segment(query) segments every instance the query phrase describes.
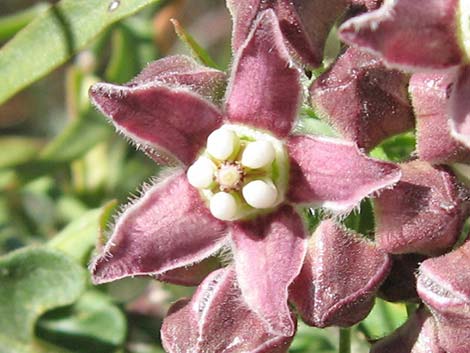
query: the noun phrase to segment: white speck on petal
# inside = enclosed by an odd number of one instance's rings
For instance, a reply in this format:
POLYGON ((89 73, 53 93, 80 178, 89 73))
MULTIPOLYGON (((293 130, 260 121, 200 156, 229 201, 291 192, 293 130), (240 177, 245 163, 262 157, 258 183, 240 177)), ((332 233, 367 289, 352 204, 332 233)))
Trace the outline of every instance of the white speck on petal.
POLYGON ((275 150, 271 142, 263 140, 259 140, 248 144, 243 152, 241 162, 245 166, 254 169, 265 167, 269 165, 274 161, 275 157, 275 150))
POLYGON ((260 180, 256 180, 249 183, 243 187, 242 192, 244 198, 247 203, 251 206, 255 208, 261 209, 273 207, 276 203, 278 193, 276 187, 272 183, 268 183, 264 181, 260 180))
POLYGON ((231 194, 224 192, 219 192, 212 197, 210 201, 210 210, 213 216, 221 220, 228 221, 235 219, 237 215, 238 211, 238 207, 237 203, 235 199, 231 194))

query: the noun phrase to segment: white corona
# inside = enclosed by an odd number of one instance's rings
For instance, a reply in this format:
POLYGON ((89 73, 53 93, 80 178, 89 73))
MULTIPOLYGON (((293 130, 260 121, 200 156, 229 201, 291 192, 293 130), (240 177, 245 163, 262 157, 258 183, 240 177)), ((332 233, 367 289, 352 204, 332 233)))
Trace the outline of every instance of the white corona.
POLYGON ((228 129, 219 129, 212 132, 209 136, 207 140, 207 150, 210 155, 219 160, 225 160, 229 158, 234 152, 238 143, 238 138, 236 134, 232 131, 228 129))
POLYGON ((238 211, 238 207, 237 202, 234 197, 230 194, 225 192, 217 192, 210 200, 210 210, 213 216, 221 220, 228 221, 236 219, 238 211))
POLYGON ((241 161, 242 165, 252 169, 256 169, 265 167, 269 165, 274 161, 276 154, 275 150, 271 142, 263 140, 259 140, 248 144, 243 152, 241 161))
POLYGON ((256 180, 250 182, 242 188, 242 194, 246 202, 251 206, 255 208, 260 209, 270 208, 275 206, 278 194, 276 187, 271 183, 260 180, 256 180))
POLYGON ((209 158, 205 157, 200 157, 197 161, 188 168, 187 174, 188 182, 193 186, 197 188, 206 188, 210 186, 214 179, 214 175, 216 170, 216 166, 209 158))

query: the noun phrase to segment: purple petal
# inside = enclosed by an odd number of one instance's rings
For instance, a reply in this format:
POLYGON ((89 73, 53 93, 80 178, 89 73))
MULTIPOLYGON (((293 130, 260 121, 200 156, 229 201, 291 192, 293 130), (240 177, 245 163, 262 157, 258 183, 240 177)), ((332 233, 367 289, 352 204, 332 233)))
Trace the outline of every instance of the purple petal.
POLYGON ((298 57, 301 62, 312 67, 317 67, 322 64, 323 56, 323 50, 329 33, 335 22, 347 8, 347 0, 332 0, 328 1, 318 0, 301 0, 291 1, 287 0, 265 1, 256 0, 240 1, 228 0, 227 3, 233 17, 234 23, 232 46, 235 53, 241 47, 244 41, 248 36, 257 15, 266 9, 270 8, 274 10, 283 36, 294 56, 298 57))
POLYGON ((442 69, 462 64, 464 60, 464 53, 459 43, 457 31, 458 0, 429 0, 425 3, 413 0, 396 0, 386 2, 379 9, 348 20, 340 28, 340 37, 348 44, 362 47, 379 55, 391 66, 407 70, 442 69))
POLYGON ((470 66, 466 65, 460 69, 457 75, 456 81, 451 91, 448 113, 451 119, 452 131, 456 138, 468 147, 470 147, 470 70, 470 66))
POLYGON ((155 149, 163 155, 173 155, 183 163, 188 164, 195 159, 198 152, 205 146, 208 135, 221 124, 222 118, 218 109, 200 96, 185 89, 170 88, 153 83, 137 85, 133 87, 121 86, 103 83, 92 85, 90 92, 90 96, 94 104, 105 115, 109 117, 118 130, 145 149, 155 149))
POLYGON ((310 240, 306 258, 302 271, 290 289, 290 298, 295 304, 304 322, 312 326, 323 327, 332 325, 343 326, 350 326, 365 318, 373 306, 375 293, 389 272, 391 265, 391 261, 388 255, 377 249, 374 245, 357 234, 351 232, 339 226, 333 220, 326 220, 321 223, 310 240))
POLYGON ((395 332, 374 344, 371 349, 370 353, 446 353, 440 346, 438 341, 437 332, 434 321, 427 311, 422 308, 416 311, 408 320, 405 324, 396 330, 395 332))
POLYGON ((416 273, 420 263, 428 257, 417 254, 403 254, 401 255, 394 255, 392 258, 393 262, 391 272, 380 288, 379 296, 384 299, 391 302, 407 301, 408 302, 417 302, 419 298, 416 289, 416 273))
POLYGON ((301 218, 291 206, 283 206, 280 210, 263 217, 259 217, 252 221, 238 222, 233 225, 232 234, 234 245, 235 266, 237 274, 237 279, 245 300, 250 308, 259 314, 269 325, 274 332, 286 336, 291 336, 295 329, 287 303, 288 295, 288 287, 300 272, 306 249, 306 233, 301 218))
POLYGON ((417 121, 417 151, 420 159, 435 164, 441 164, 459 162, 470 162, 470 149, 454 138, 451 134, 447 112, 448 102, 448 93, 453 84, 454 76, 453 72, 449 72, 444 74, 416 74, 411 77, 409 89, 417 121))
POLYGON ((234 63, 231 81, 228 91, 227 107, 228 118, 231 122, 244 124, 269 131, 280 137, 284 137, 290 132, 295 120, 301 97, 301 90, 299 80, 299 71, 291 65, 288 53, 284 45, 276 18, 272 9, 263 12, 246 42, 240 49, 234 63))
POLYGON ((332 125, 346 138, 356 143, 360 147, 369 150, 390 136, 407 131, 414 127, 414 118, 407 91, 408 76, 397 70, 391 70, 384 67, 381 61, 369 54, 354 48, 349 48, 336 62, 333 66, 316 80, 310 89, 312 104, 318 114, 332 125))
POLYGON ((261 4, 259 0, 246 0, 242 1, 236 0, 227 0, 227 6, 232 16, 233 21, 232 42, 232 49, 235 54, 243 44, 249 35, 256 17, 261 10, 267 7, 266 3, 261 4))
POLYGON ((371 159, 361 153, 357 147, 351 143, 335 139, 317 138, 302 136, 293 136, 287 141, 287 146, 291 160, 290 187, 288 196, 291 201, 299 203, 314 204, 342 212, 351 210, 364 198, 378 191, 391 186, 399 180, 401 174, 399 168, 392 164, 371 159))
POLYGON ((463 208, 459 193, 456 177, 449 171, 442 167, 435 167, 425 162, 416 161, 401 165, 403 175, 401 180, 393 190, 385 190, 374 200, 376 215, 376 240, 381 248, 386 251, 394 254, 405 253, 418 253, 430 255, 439 254, 449 249, 456 241, 460 233, 463 222, 463 208))
POLYGON ((207 207, 201 199, 197 190, 188 184, 185 174, 180 172, 176 175, 168 178, 146 191, 144 196, 124 212, 119 218, 112 235, 102 253, 91 266, 94 283, 103 283, 134 275, 158 275, 171 270, 199 262, 221 248, 226 240, 224 236, 226 231, 226 225, 212 217, 207 207))
POLYGON ((178 268, 163 273, 154 277, 160 281, 179 285, 188 286, 194 286, 198 285, 212 272, 217 269, 221 267, 220 262, 216 257, 210 257, 199 262, 189 266, 178 268))
POLYGON ((470 266, 470 242, 467 243, 450 253, 443 256, 430 259, 423 262, 420 268, 419 273, 417 287, 419 295, 430 308, 437 323, 439 339, 440 343, 445 350, 450 353, 466 353, 470 351, 470 271, 468 270, 470 266))
POLYGON ((327 1, 321 0, 278 0, 275 6, 275 10, 278 18, 281 30, 290 47, 294 50, 294 55, 300 57, 300 61, 312 67, 318 67, 323 62, 323 50, 325 46, 327 38, 336 20, 344 13, 347 7, 347 0, 331 0, 327 1))
POLYGON ((182 55, 174 55, 150 63, 135 79, 130 82, 127 86, 131 87, 151 83, 163 85, 176 88, 184 86, 195 92, 215 101, 222 96, 226 81, 226 75, 224 72, 203 66, 198 63, 192 58, 182 55))
POLYGON ((191 300, 181 300, 171 307, 163 323, 161 335, 164 348, 169 353, 282 353, 286 353, 293 336, 285 337, 275 335, 268 331, 266 326, 255 313, 250 310, 244 302, 236 282, 236 275, 230 267, 215 272, 208 276, 205 281, 201 284, 191 300))

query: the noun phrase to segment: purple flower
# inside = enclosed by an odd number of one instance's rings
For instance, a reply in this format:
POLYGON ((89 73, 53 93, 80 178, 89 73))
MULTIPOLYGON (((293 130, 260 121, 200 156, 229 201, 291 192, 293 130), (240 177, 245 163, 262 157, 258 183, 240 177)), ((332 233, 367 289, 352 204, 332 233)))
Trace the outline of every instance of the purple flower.
POLYGON ((294 336, 286 337, 275 335, 269 331, 264 323, 253 311, 248 308, 243 299, 239 288, 237 284, 235 271, 230 266, 211 273, 201 284, 191 299, 183 299, 173 304, 164 320, 161 332, 163 346, 168 353, 192 352, 196 353, 211 352, 234 352, 283 353, 287 352, 290 343, 294 336))
POLYGON ((323 62, 323 52, 328 35, 334 24, 347 8, 348 0, 276 0, 227 0, 227 5, 232 14, 234 25, 232 41, 234 52, 242 45, 250 32, 254 21, 259 13, 269 8, 273 9, 285 40, 294 56, 307 66, 318 67, 323 62))
POLYGON ((312 105, 318 116, 328 122, 347 139, 356 143, 359 147, 370 150, 387 138, 414 128, 414 118, 412 108, 408 98, 407 88, 409 76, 399 71, 386 68, 381 60, 365 52, 355 48, 348 48, 336 61, 332 66, 315 80, 310 88, 310 92, 312 105))
MULTIPOLYGON (((342 25, 340 32, 342 39, 349 44, 359 46, 378 55, 390 66, 413 72, 425 72, 434 71, 438 73, 449 75, 443 79, 447 82, 446 91, 445 106, 444 110, 448 116, 451 127, 450 131, 457 140, 470 148, 470 104, 468 98, 470 91, 470 68, 468 64, 470 49, 470 7, 468 1, 448 0, 432 0, 424 3, 412 0, 396 0, 387 2, 379 9, 351 19, 342 25)), ((430 90, 442 83, 442 78, 432 77, 427 78, 430 90), (440 81, 433 85, 433 80, 440 81)), ((424 80, 422 75, 418 80, 424 80)))
POLYGON ((89 92, 94 103, 119 130, 155 158, 177 161, 182 167, 145 191, 143 197, 125 210, 118 220, 108 243, 92 265, 94 283, 103 283, 134 275, 150 275, 164 278, 168 273, 199 262, 227 246, 232 249, 237 282, 246 304, 268 324, 272 333, 291 337, 295 328, 288 304, 288 288, 301 271, 307 249, 307 233, 302 220, 294 205, 323 206, 342 213, 350 211, 365 197, 396 183, 400 176, 400 169, 393 165, 368 158, 353 144, 344 141, 291 134, 301 100, 300 71, 291 63, 274 10, 269 9, 261 13, 244 44, 240 46, 233 67, 224 103, 221 108, 207 99, 215 87, 220 88, 220 73, 195 65, 180 57, 164 59, 153 64, 128 85, 95 84, 89 92))

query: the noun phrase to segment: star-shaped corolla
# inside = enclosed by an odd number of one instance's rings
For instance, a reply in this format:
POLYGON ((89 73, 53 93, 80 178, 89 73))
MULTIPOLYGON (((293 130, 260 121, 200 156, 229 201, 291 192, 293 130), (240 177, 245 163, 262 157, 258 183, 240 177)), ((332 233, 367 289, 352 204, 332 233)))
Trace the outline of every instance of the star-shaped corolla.
POLYGON ((294 204, 327 207, 337 212, 347 212, 357 206, 361 199, 393 185, 400 179, 401 171, 394 165, 368 158, 351 142, 291 134, 301 100, 300 71, 293 64, 284 43, 275 12, 269 9, 260 14, 251 32, 235 58, 224 104, 220 107, 206 99, 213 78, 217 81, 221 73, 187 63, 170 69, 173 58, 164 59, 162 70, 159 61, 153 64, 139 77, 129 85, 96 84, 91 88, 90 95, 94 103, 122 133, 134 141, 152 156, 163 155, 168 159, 179 161, 180 168, 145 191, 142 197, 120 215, 108 243, 91 265, 94 283, 103 283, 134 275, 150 275, 164 278, 166 274, 197 263, 228 246, 232 249, 237 281, 246 304, 267 323, 273 333, 290 336, 294 333, 293 320, 287 303, 289 286, 300 272, 307 249, 307 233, 302 219, 294 204), (253 155, 244 156, 251 143, 257 143, 253 155), (198 77, 198 83, 191 84, 191 75, 198 77), (199 84, 204 95, 192 89, 199 84))
MULTIPOLYGON (((348 44, 357 46, 374 53, 383 59, 385 63, 392 67, 403 69, 410 72, 430 72, 448 76, 440 78, 447 82, 444 112, 448 117, 452 135, 463 144, 470 148, 470 106, 468 97, 470 92, 470 68, 468 64, 470 57, 470 3, 465 0, 433 0, 422 2, 411 0, 393 0, 385 2, 379 9, 348 20, 340 27, 340 36, 348 44)), ((422 75, 419 80, 426 80, 430 84, 437 77, 432 75, 427 78, 422 75)), ((443 146, 446 152, 450 146, 443 146)))
POLYGON ((348 0, 266 0, 247 0, 243 1, 233 0, 227 0, 227 5, 232 14, 234 26, 232 40, 232 46, 235 52, 242 45, 250 32, 254 21, 259 13, 269 8, 273 9, 285 40, 290 50, 297 59, 304 64, 314 68, 320 66, 323 60, 323 53, 326 41, 330 31, 335 23, 347 9, 348 0))

